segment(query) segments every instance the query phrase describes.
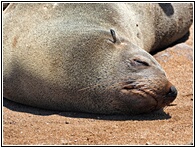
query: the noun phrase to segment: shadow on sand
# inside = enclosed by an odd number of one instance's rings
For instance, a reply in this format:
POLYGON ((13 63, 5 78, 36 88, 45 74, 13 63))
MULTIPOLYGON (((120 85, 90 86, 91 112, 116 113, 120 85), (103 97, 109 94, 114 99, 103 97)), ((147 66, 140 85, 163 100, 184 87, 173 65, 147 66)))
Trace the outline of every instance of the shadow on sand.
POLYGON ((66 117, 77 118, 87 118, 101 120, 112 120, 116 121, 135 120, 141 121, 146 120, 162 120, 169 119, 172 117, 168 114, 167 114, 162 110, 146 114, 136 115, 112 115, 94 114, 86 113, 72 112, 68 112, 54 111, 37 108, 24 105, 11 101, 5 98, 3 98, 3 106, 13 111, 22 112, 24 112, 36 115, 45 116, 54 115, 54 114, 66 117))

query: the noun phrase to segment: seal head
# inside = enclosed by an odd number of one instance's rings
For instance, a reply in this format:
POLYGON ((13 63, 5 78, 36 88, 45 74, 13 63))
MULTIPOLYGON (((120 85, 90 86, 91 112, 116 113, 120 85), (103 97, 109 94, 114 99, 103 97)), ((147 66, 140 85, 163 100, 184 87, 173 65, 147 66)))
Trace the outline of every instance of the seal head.
POLYGON ((119 68, 117 73, 114 75, 118 75, 118 77, 112 79, 116 82, 109 87, 112 88, 108 91, 113 95, 115 104, 114 107, 116 111, 133 114, 148 112, 159 109, 168 105, 173 102, 177 95, 177 90, 168 80, 165 73, 157 61, 148 53, 142 49, 134 45, 125 39, 121 39, 118 37, 113 29, 110 29, 113 40, 111 40, 111 44, 113 44, 113 48, 121 50, 120 57, 115 59, 120 59, 115 65, 119 68))

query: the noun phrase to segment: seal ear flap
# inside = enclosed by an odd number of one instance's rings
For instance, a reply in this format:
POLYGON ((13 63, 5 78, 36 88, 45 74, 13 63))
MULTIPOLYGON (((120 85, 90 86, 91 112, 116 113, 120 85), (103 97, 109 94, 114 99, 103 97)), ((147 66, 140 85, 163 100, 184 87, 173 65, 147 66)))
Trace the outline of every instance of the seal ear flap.
POLYGON ((120 44, 121 42, 119 37, 118 37, 113 29, 110 29, 111 34, 113 38, 113 41, 111 41, 115 44, 120 44))

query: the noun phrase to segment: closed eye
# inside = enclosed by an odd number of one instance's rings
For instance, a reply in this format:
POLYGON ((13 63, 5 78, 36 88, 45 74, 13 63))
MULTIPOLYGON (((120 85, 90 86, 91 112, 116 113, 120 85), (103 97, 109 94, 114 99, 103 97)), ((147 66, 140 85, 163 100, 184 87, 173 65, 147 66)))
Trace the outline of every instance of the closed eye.
POLYGON ((133 59, 133 61, 138 62, 136 63, 141 64, 145 66, 149 66, 149 64, 147 62, 139 60, 140 59, 133 59))

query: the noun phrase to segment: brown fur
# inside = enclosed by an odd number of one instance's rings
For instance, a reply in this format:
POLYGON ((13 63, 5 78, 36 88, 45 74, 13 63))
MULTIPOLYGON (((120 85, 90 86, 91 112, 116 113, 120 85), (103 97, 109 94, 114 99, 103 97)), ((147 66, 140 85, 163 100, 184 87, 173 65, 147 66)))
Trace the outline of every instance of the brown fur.
POLYGON ((172 102, 176 96, 168 96, 171 90, 172 85, 167 79, 165 73, 157 62, 148 52, 155 51, 170 44, 183 36, 188 30, 192 22, 192 4, 171 4, 169 8, 159 4, 123 4, 106 4, 48 4, 10 4, 8 8, 4 11, 3 20, 3 51, 4 55, 3 64, 4 97, 14 101, 33 106, 55 110, 74 111, 109 114, 116 113, 139 113, 148 112, 162 108, 172 102), (113 35, 109 30, 113 28, 113 35))

